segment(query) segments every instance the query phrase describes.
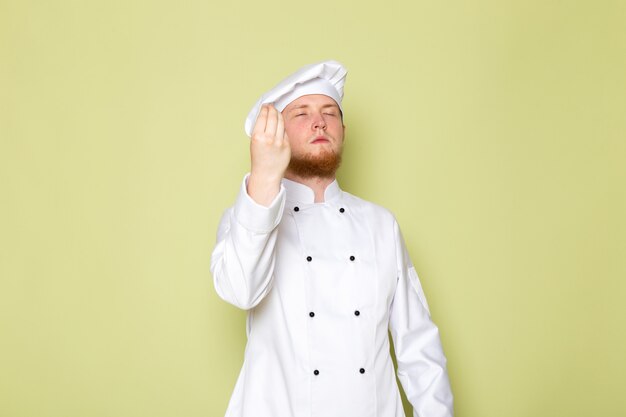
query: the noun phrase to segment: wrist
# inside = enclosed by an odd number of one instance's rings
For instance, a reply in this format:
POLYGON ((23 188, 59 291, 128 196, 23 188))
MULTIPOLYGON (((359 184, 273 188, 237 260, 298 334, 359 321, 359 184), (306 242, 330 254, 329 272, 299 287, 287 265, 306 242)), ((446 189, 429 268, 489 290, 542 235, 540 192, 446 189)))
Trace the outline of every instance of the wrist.
POLYGON ((251 172, 246 185, 246 189, 249 196, 257 203, 264 206, 269 206, 279 192, 281 184, 282 177, 259 176, 251 172))

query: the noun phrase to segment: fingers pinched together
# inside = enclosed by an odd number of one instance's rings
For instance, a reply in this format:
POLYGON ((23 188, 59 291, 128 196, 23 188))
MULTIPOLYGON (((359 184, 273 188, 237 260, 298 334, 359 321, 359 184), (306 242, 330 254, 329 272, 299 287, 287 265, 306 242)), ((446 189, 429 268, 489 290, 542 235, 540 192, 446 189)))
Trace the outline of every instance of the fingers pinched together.
POLYGON ((280 184, 290 160, 291 152, 282 114, 271 104, 267 104, 262 107, 252 132, 250 147, 251 159, 251 173, 248 184, 248 192, 253 199, 258 202, 266 202, 269 197, 278 193, 280 184))

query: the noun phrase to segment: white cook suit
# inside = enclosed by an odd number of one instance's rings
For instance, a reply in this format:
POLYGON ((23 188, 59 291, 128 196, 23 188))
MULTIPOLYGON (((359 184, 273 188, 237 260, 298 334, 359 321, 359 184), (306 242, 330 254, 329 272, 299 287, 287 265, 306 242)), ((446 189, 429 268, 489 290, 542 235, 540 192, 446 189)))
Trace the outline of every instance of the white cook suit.
POLYGON ((398 366, 398 376, 417 417, 452 417, 452 396, 438 330, 433 322, 416 272, 409 258, 395 218, 389 211, 341 190, 335 180, 326 188, 324 203, 314 203, 314 193, 308 186, 285 179, 277 196, 268 208, 257 204, 246 193, 246 176, 234 206, 226 211, 219 226, 217 244, 212 255, 211 268, 217 293, 226 301, 248 311, 247 332, 248 338, 243 365, 226 413, 226 417, 405 417, 390 355, 389 329, 393 338, 398 366))

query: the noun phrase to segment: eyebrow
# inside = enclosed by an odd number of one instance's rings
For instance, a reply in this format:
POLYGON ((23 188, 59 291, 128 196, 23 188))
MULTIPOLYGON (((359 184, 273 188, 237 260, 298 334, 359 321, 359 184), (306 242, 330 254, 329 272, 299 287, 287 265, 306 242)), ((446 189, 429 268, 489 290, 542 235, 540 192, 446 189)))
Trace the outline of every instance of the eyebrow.
MULTIPOLYGON (((303 104, 290 109, 289 111, 306 108, 311 107, 309 104, 303 104)), ((321 108, 327 108, 331 107, 339 109, 339 107, 337 104, 327 103, 329 104, 322 105, 321 108)))

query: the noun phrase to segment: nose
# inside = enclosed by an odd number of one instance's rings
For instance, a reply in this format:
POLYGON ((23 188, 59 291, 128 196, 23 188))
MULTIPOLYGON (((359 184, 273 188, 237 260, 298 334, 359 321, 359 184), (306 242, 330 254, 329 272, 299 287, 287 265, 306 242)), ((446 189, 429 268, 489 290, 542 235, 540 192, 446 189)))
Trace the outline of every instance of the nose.
POLYGON ((322 114, 316 114, 312 124, 312 128, 315 130, 322 129, 322 130, 326 130, 327 125, 322 114))

